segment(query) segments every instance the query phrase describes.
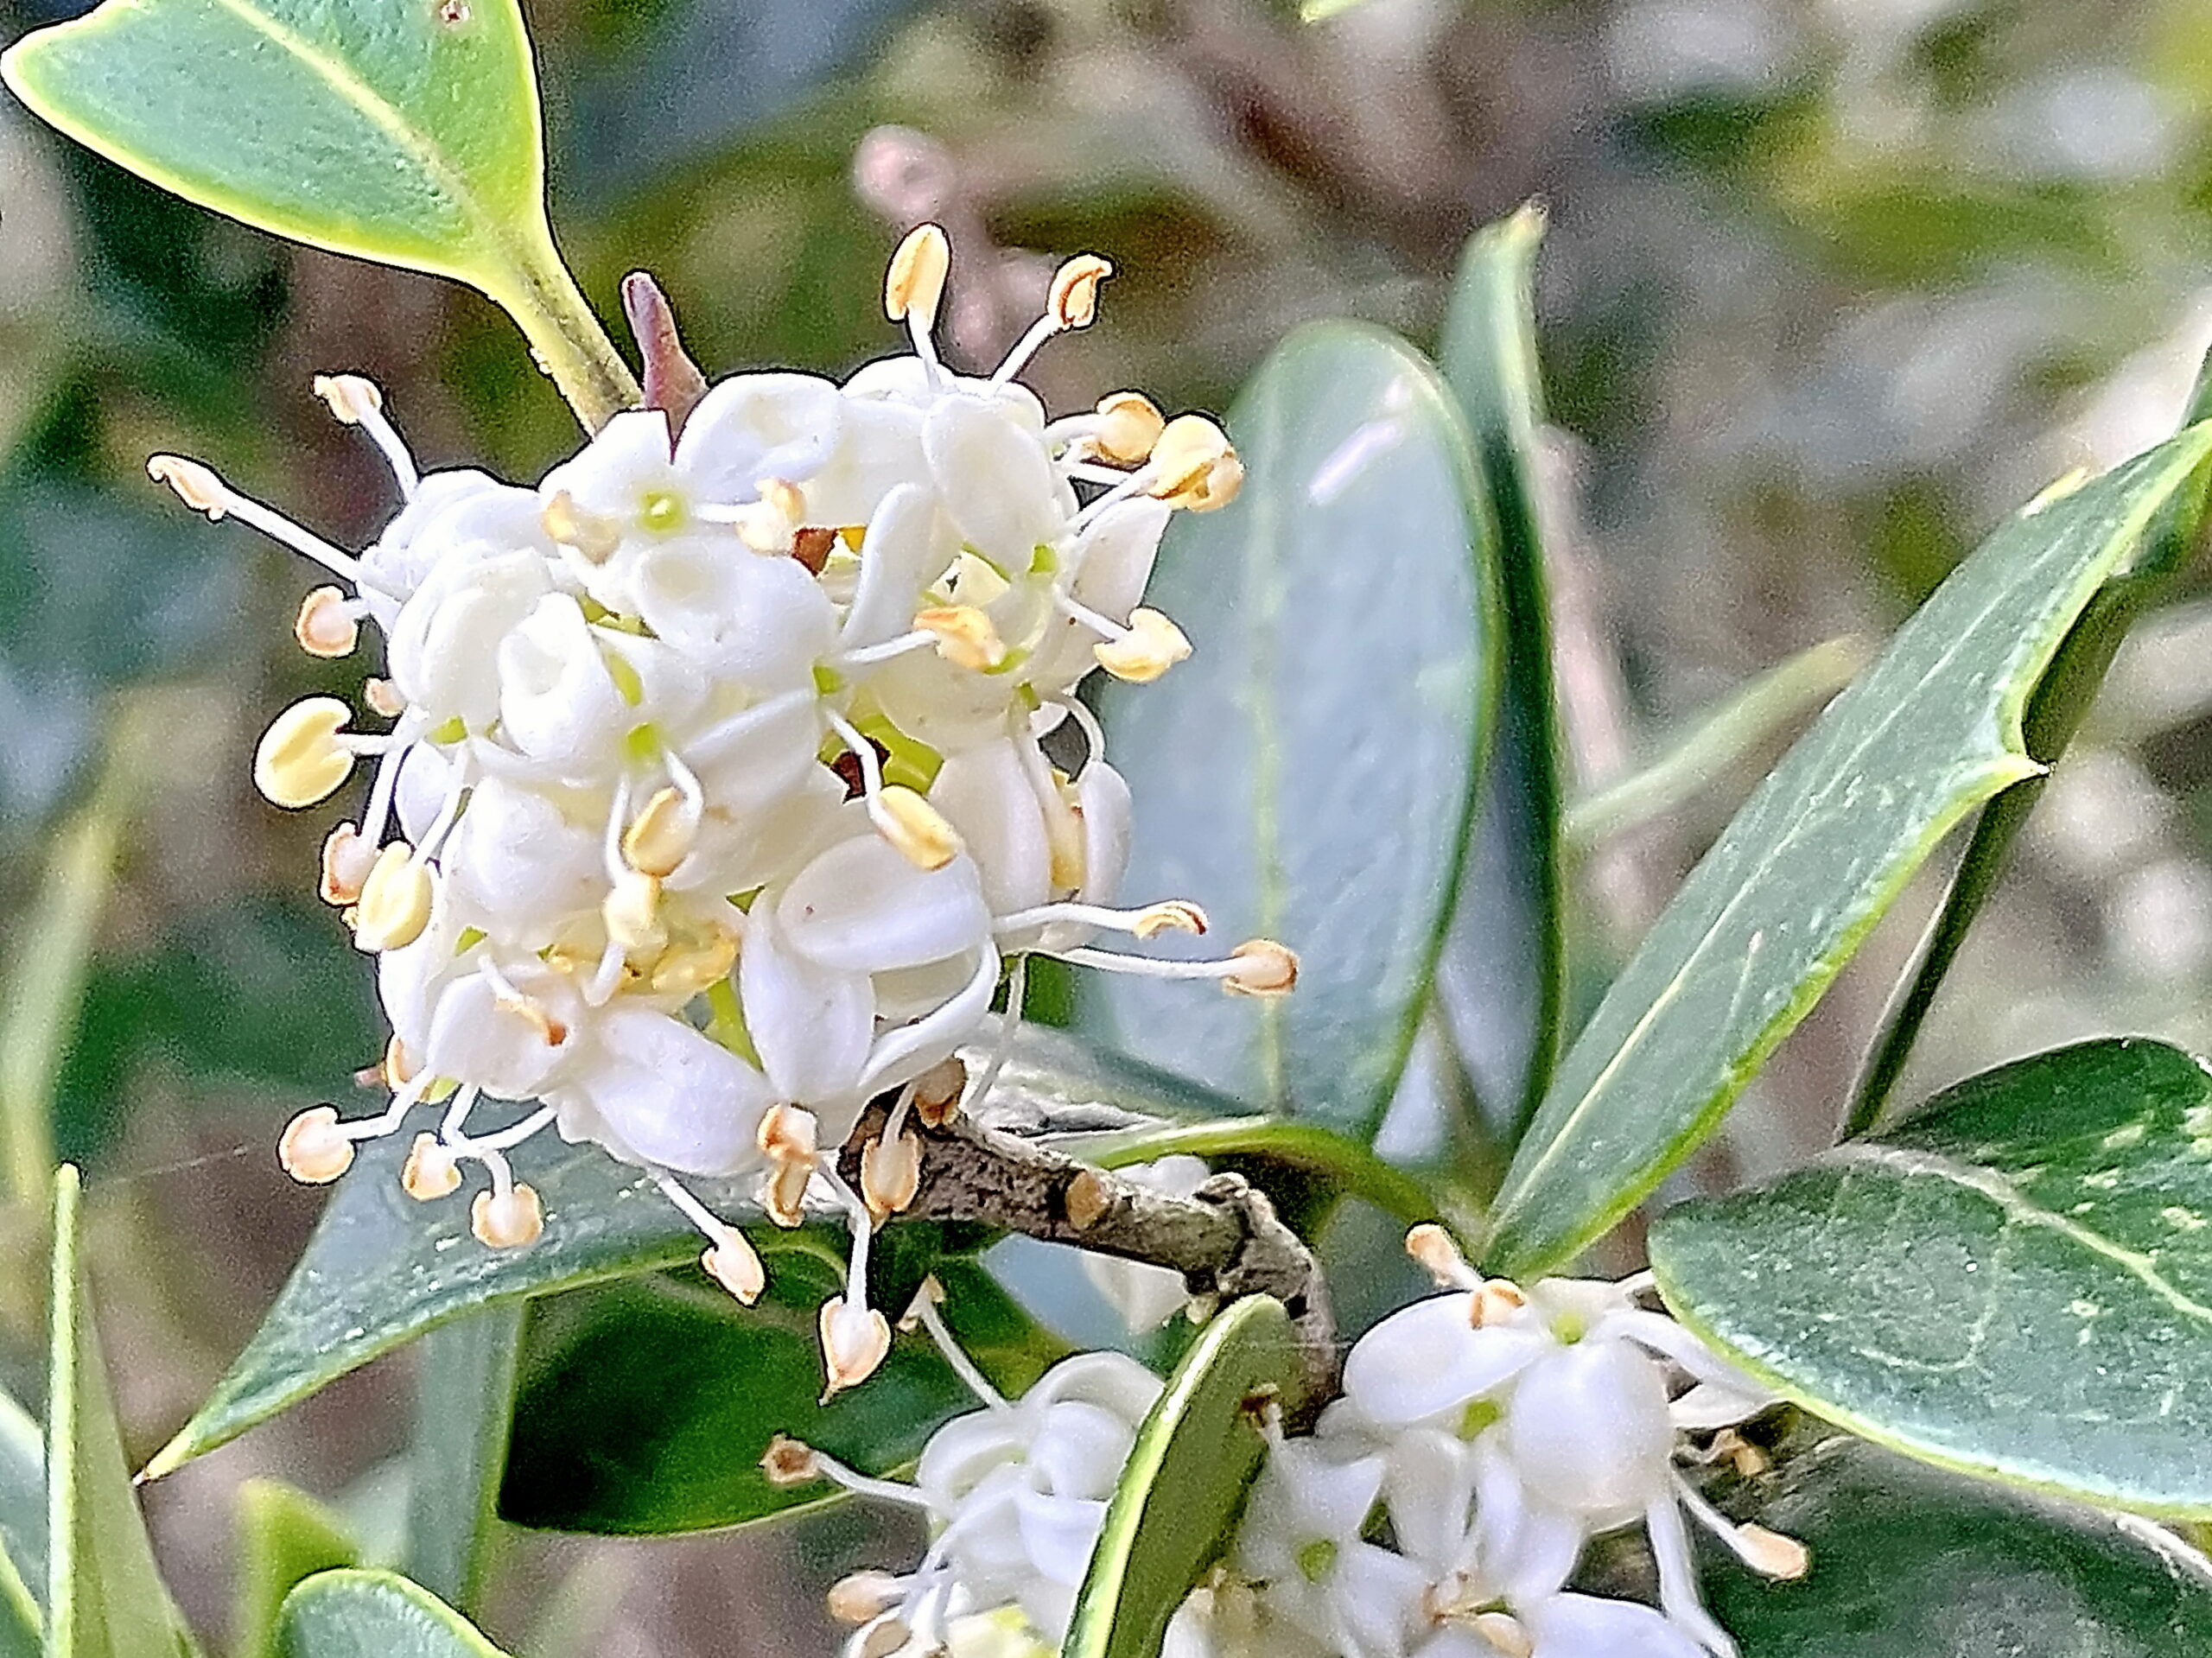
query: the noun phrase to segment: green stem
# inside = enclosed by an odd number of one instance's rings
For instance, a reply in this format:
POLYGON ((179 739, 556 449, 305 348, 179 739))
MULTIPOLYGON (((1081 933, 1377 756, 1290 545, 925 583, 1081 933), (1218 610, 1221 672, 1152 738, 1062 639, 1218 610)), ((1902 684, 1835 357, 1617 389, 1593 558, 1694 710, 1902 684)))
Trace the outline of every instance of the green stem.
POLYGON ((541 368, 551 377, 588 432, 596 432, 615 414, 641 403, 640 387, 561 258, 549 232, 517 255, 512 289, 488 291, 520 326, 541 368))

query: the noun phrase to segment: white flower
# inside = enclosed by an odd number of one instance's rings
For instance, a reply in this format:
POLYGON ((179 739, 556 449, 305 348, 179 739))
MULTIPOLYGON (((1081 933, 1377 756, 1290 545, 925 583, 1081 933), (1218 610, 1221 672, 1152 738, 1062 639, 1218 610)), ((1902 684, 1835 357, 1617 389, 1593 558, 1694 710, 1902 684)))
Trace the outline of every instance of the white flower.
POLYGON ((596 1140, 628 1159, 683 1173, 725 1178, 760 1166, 759 1122, 775 1098, 762 1073, 680 1020, 648 1006, 618 1001, 596 1014, 590 1027, 590 1049, 576 1061, 575 1080, 546 1096, 559 1109, 558 1125, 565 1139, 596 1140))
POLYGON ((1376 1455, 1339 1460, 1315 1439, 1284 1439, 1278 1432, 1272 1436, 1267 1462, 1249 1496, 1236 1547, 1236 1566, 1247 1578, 1261 1585, 1270 1608, 1344 1658, 1402 1658, 1420 1625, 1427 1576, 1411 1560, 1366 1540, 1363 1534, 1381 1496, 1386 1465, 1376 1455))

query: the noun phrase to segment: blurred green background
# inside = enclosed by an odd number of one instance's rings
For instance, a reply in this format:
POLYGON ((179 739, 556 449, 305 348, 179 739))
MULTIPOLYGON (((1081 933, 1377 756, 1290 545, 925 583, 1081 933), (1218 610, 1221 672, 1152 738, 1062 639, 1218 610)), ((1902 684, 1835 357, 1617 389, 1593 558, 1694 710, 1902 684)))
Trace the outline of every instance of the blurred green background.
MULTIPOLYGON (((1732 687, 1806 645, 1884 634, 2000 514, 2073 465, 2105 466, 2169 431, 2212 326, 2212 11, 2197 0, 2056 5, 1973 0, 1376 0, 1313 27, 1264 0, 536 0, 558 226, 587 289, 609 315, 624 271, 654 270, 709 372, 785 363, 841 373, 893 343, 876 308, 882 260, 903 229, 934 217, 954 235, 950 354, 988 365, 1035 314, 1057 257, 1093 248, 1118 264, 1101 327, 1052 345, 1029 378, 1058 410, 1134 384, 1169 406, 1220 407, 1269 345, 1302 320, 1357 314, 1430 344, 1457 250, 1471 227, 1539 194, 1552 210, 1538 298, 1554 422, 1549 484, 1563 710, 1580 789, 1618 780, 1732 687)), ((566 410, 492 306, 452 286, 283 245, 156 193, 8 109, 0 109, 0 950, 8 1011, 0 1095, 50 1103, 56 1145, 88 1167, 109 1346, 135 1451, 172 1431, 254 1326, 321 1203, 281 1177, 268 1148, 283 1121, 378 1057, 369 972, 309 888, 327 812, 287 818, 251 794, 246 761, 262 722, 293 696, 360 672, 302 658, 288 632, 308 572, 244 532, 188 518, 143 478, 149 450, 193 453, 341 542, 366 540, 394 505, 379 461, 307 391, 319 370, 371 374, 423 460, 534 477, 577 439, 566 410)), ((2130 645, 1923 1043, 1919 1083, 2090 1031, 2151 1031, 2212 1046, 2212 600, 2202 575, 2130 645)), ((517 1540, 488 1623, 531 1655, 818 1655, 831 1639, 804 1590, 869 1555, 862 1522, 657 1545, 517 1540)), ((165 1560, 194 1618, 221 1625, 231 1489, 268 1471, 373 1512, 405 1432, 405 1358, 371 1370, 147 1494, 165 1560)), ((1706 1178, 1774 1167, 1821 1142, 1936 891, 1911 897, 1739 1109, 1706 1178)), ((1575 875, 1578 977, 1599 985, 1740 797, 1747 768, 1671 815, 1582 848, 1575 875)), ((25 1384, 37 1347, 34 1225, 20 1204, 1 1216, 0 1381, 25 1384)), ((0 38, 84 9, 5 0, 0 38)))

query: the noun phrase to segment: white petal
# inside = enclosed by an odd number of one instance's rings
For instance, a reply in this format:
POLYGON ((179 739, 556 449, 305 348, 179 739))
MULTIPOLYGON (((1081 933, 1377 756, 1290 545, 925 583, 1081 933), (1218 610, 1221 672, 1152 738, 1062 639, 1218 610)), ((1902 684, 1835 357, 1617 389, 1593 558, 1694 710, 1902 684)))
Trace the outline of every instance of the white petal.
POLYGON ((457 716, 473 731, 487 727, 497 713, 498 682, 491 648, 519 625, 555 587, 546 562, 531 553, 510 553, 487 557, 473 554, 437 566, 398 613, 391 626, 386 658, 392 680, 410 704, 426 714, 434 724, 457 716))
POLYGON ((1060 1496, 1103 1501, 1110 1496, 1123 1471, 1133 1445, 1133 1426, 1116 1413, 1100 1406, 1077 1400, 1061 1400, 1046 1409, 1028 1458, 1037 1489, 1060 1496))
POLYGON ((717 1178, 741 1172, 760 1161, 756 1138, 759 1119, 774 1098, 762 1074, 671 1014, 620 999, 600 1013, 592 1033, 592 1051, 582 1063, 572 1091, 605 1124, 619 1154, 683 1172, 717 1178))
POLYGON ((499 642, 497 653, 501 727, 507 740, 526 756, 581 775, 620 759, 614 746, 632 722, 631 711, 610 674, 595 636, 574 598, 555 593, 540 600, 525 620, 499 642))
POLYGON ((973 971, 964 988, 938 1007, 908 1024, 884 1030, 877 1038, 860 1081, 859 1092, 863 1097, 914 1078, 981 1035, 1000 977, 1001 962, 996 951, 986 944, 976 951, 973 971))
POLYGON ((754 916, 746 933, 739 965, 739 988, 747 1025, 771 1085, 780 1098, 798 1102, 843 1100, 855 1089, 868 1057, 874 1024, 874 999, 867 975, 828 969, 788 948, 777 934, 772 913, 754 916))
POLYGON ((826 463, 803 486, 809 519, 818 524, 839 526, 867 524, 892 491, 904 484, 930 485, 930 473, 922 443, 921 410, 909 406, 855 397, 847 394, 839 442, 826 463))
POLYGON ((734 375, 714 385, 690 413, 676 449, 675 466, 690 488, 702 498, 738 503, 757 499, 759 483, 769 478, 799 484, 814 476, 835 450, 842 429, 843 398, 832 381, 792 372, 734 375))
POLYGON ((1065 529, 1052 467, 1041 440, 1009 418, 1004 409, 966 395, 941 397, 927 412, 923 429, 924 447, 940 499, 965 543, 1008 573, 1027 569, 1037 544, 1053 542, 1065 529))
POLYGON ((1556 1345, 1547 1335, 1505 1327, 1472 1328, 1469 1293, 1455 1291, 1416 1303, 1383 1319, 1360 1338, 1348 1355, 1344 1369, 1345 1393, 1370 1420, 1384 1428, 1441 1420, 1496 1388, 1556 1345))
POLYGON ((1513 1458, 1531 1491, 1546 1502, 1575 1514, 1592 1517, 1637 1510, 1668 1490, 1674 1433, 1663 1376, 1656 1363, 1624 1341, 1588 1339, 1542 1358, 1522 1373, 1510 1401, 1502 1428, 1513 1458))
POLYGON ((1142 1335, 1160 1329, 1190 1302, 1183 1275, 1172 1269, 1086 1252, 1081 1259, 1085 1277, 1113 1306, 1132 1334, 1142 1335))
POLYGON ((439 860, 454 904, 466 923, 499 934, 503 940, 533 951, 550 943, 564 920, 594 909, 604 893, 605 878, 599 829, 572 819, 547 794, 494 778, 477 782, 439 860))
POLYGON ((795 877, 778 903, 777 924, 792 946, 826 967, 870 973, 909 967, 968 953, 988 939, 990 920, 974 862, 961 856, 935 871, 921 871, 880 836, 867 832, 847 840, 818 854, 795 877))
MULTIPOLYGON (((705 785, 710 805, 736 815, 748 815, 776 804, 815 776, 833 777, 816 764, 823 727, 820 700, 809 689, 786 692, 698 727, 696 734, 689 734, 676 745, 705 785)), ((843 784, 839 781, 836 799, 843 800, 843 784)))
POLYGON ((1524 1609, 1518 1615, 1535 1643, 1532 1658, 1702 1658, 1704 1649, 1655 1610, 1637 1603, 1574 1594, 1558 1594, 1524 1609))
POLYGON ((838 641, 844 649, 856 649, 889 640, 910 628, 924 588, 944 573, 957 552, 957 536, 925 485, 909 482, 890 489, 868 519, 861 546, 857 583, 838 641))
POLYGON ((541 500, 550 501, 555 495, 566 492, 578 506, 598 515, 619 518, 626 526, 638 516, 645 492, 675 484, 666 414, 663 410, 641 409, 620 411, 607 422, 577 455, 547 473, 538 487, 541 500))
POLYGON ((1024 1492, 1015 1499, 1016 1511, 1026 1552, 1035 1570, 1048 1581, 1073 1587, 1081 1584, 1105 1516, 1106 1504, 1102 1501, 1024 1492))
POLYGON ((1414 1429, 1398 1435, 1389 1453, 1383 1496, 1401 1550, 1440 1577, 1459 1566, 1467 1541, 1474 1497, 1475 1477, 1471 1447, 1454 1435, 1433 1429, 1414 1429))
POLYGON ((1024 1407, 1039 1408, 1062 1401, 1081 1401, 1101 1407, 1134 1428, 1141 1424, 1165 1388, 1161 1378, 1135 1359, 1122 1353, 1103 1350, 1076 1354, 1058 1363, 1034 1384, 1021 1401, 1024 1407))
POLYGON ((661 639, 713 673, 766 693, 810 685, 815 664, 832 647, 836 629, 835 607, 809 571, 791 557, 758 555, 731 538, 682 537, 662 543, 640 556, 632 580, 639 614, 661 639))
POLYGON ((957 829, 981 872, 984 899, 995 914, 1004 915, 1044 904, 1051 896, 1051 852, 1046 823, 1015 744, 1033 740, 1007 737, 947 757, 930 792, 930 799, 957 829))
POLYGON ((477 1086, 495 1098, 532 1099, 556 1083, 563 1066, 577 1051, 577 1022, 584 1011, 571 990, 548 982, 533 986, 548 1019, 535 1021, 508 1002, 480 975, 470 974, 448 985, 439 996, 426 1043, 410 1059, 436 1075, 477 1086))

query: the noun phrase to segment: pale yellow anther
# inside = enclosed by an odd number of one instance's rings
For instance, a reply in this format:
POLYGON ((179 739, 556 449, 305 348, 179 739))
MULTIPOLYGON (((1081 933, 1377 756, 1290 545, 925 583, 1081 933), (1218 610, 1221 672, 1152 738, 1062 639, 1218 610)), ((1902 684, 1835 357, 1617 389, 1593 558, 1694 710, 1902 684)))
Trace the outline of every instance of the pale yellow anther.
POLYGON ((1440 1224, 1424 1223, 1409 1229, 1403 1243, 1407 1253, 1440 1286, 1447 1289, 1463 1289, 1479 1285, 1480 1280, 1467 1262, 1456 1242, 1440 1224))
POLYGON ((454 1153, 434 1134, 424 1131, 414 1138, 401 1172, 401 1187, 410 1197, 424 1203, 448 1196, 461 1186, 461 1175, 454 1153))
POLYGON ((207 516, 212 522, 221 519, 228 509, 230 492, 213 469, 194 461, 173 454, 156 454, 149 458, 146 465, 149 477, 169 486, 188 506, 207 516))
POLYGON ((861 1571, 839 1580, 829 1591, 826 1601, 828 1612, 834 1621, 849 1627, 863 1624, 899 1605, 906 1591, 902 1580, 881 1571, 861 1571))
POLYGON ((1478 1330, 1506 1322, 1527 1305, 1526 1293, 1517 1285, 1506 1279, 1493 1278, 1483 1281, 1473 1293, 1469 1311, 1471 1324, 1478 1330))
POLYGON ((769 1483, 779 1488, 789 1488, 814 1482, 823 1477, 818 1458, 811 1447, 779 1432, 772 1437, 760 1459, 760 1467, 769 1483))
POLYGON ((718 1234, 716 1242, 701 1255, 701 1267, 743 1305, 753 1306, 765 1290, 766 1280, 766 1268, 756 1249, 739 1229, 731 1227, 718 1234))
POLYGON ((665 943, 665 930, 659 917, 663 886, 659 878, 636 869, 627 869, 613 885, 601 906, 602 920, 610 940, 625 951, 658 950, 665 943))
POLYGON ((363 950, 378 952, 404 948, 420 937, 429 921, 435 893, 429 869, 404 842, 394 842, 383 847, 361 887, 353 924, 356 946, 363 950))
POLYGON ((1090 446, 1103 460, 1133 467, 1149 459, 1166 425, 1163 413, 1143 394, 1132 391, 1111 393, 1096 405, 1099 421, 1090 439, 1090 446))
POLYGON ((392 681, 386 678, 372 677, 364 680, 363 701, 372 711, 384 717, 396 718, 406 709, 407 702, 392 681))
POLYGON ((277 1156, 285 1172, 302 1184, 320 1185, 331 1183, 345 1173, 354 1159, 355 1146, 340 1128, 336 1109, 323 1104, 301 1113, 291 1120, 280 1137, 277 1156))
POLYGON ((939 1061, 914 1081, 912 1102, 915 1115, 927 1127, 942 1128, 955 1117, 966 1087, 967 1073, 964 1064, 956 1056, 939 1061))
POLYGON ((1147 683, 1158 679, 1176 664, 1190 657, 1192 646, 1179 627, 1160 612, 1141 607, 1131 613, 1127 634, 1119 638, 1102 641, 1093 647, 1096 661, 1111 675, 1128 683, 1147 683))
POLYGON ((818 1156, 818 1121, 811 1111, 796 1105, 779 1104, 764 1112, 756 1130, 756 1144, 771 1161, 779 1166, 799 1165, 811 1170, 818 1156))
POLYGON ((893 323, 912 319, 925 333, 933 329, 949 273, 950 245, 945 232, 935 223, 924 223, 908 232, 893 253, 887 272, 884 303, 887 314, 893 323))
POLYGON ((353 823, 340 823, 325 840, 321 856, 319 893, 323 901, 334 906, 357 904, 361 896, 363 886, 373 868, 378 856, 378 848, 360 835, 353 823))
POLYGON ((914 627, 934 635, 938 654, 956 666, 976 672, 988 672, 1000 667, 1006 660, 1007 650, 988 613, 970 604, 923 608, 914 616, 914 627))
POLYGON ((1100 284, 1115 272, 1111 263, 1100 256, 1083 253, 1065 262, 1058 270, 1051 285, 1048 312, 1061 329, 1080 329, 1089 327, 1096 319, 1100 284))
POLYGON ((760 1196, 763 1211, 774 1224, 785 1229, 796 1229, 805 1222, 804 1196, 813 1172, 809 1165, 797 1163, 778 1165, 763 1180, 760 1196))
POLYGON ((582 508, 568 492, 556 492, 541 512, 541 526, 550 540, 571 548, 592 563, 602 562, 618 549, 620 541, 620 525, 615 521, 582 508))
POLYGON ((888 1322, 880 1311, 864 1306, 849 1307, 844 1296, 834 1296, 822 1305, 819 1320, 819 1334, 825 1367, 823 1401, 868 1379, 880 1366, 889 1351, 891 1332, 888 1322))
POLYGON ((1163 931, 1174 931, 1201 936, 1208 931, 1208 918, 1201 907, 1187 900, 1173 899, 1155 903, 1140 911, 1131 924, 1131 931, 1139 939, 1149 939, 1163 931))
POLYGON ((537 1193, 528 1184, 517 1183, 504 1195, 490 1189, 478 1193, 471 1206, 471 1230, 479 1242, 489 1248, 503 1249, 524 1247, 538 1240, 543 1230, 543 1209, 537 1193))
POLYGON ((326 585, 313 589, 303 600, 295 620, 295 640, 309 655, 333 659, 346 657, 356 648, 359 635, 359 620, 351 613, 346 596, 339 588, 326 585))
POLYGON ((772 478, 761 480, 758 487, 760 499, 772 506, 795 527, 804 520, 806 507, 804 493, 798 486, 785 480, 772 478))
POLYGON ((874 1625, 861 1640, 853 1658, 894 1658, 909 1648, 913 1640, 913 1629, 902 1619, 892 1617, 874 1625))
POLYGON ((383 407, 383 394, 372 382, 359 375, 347 373, 334 375, 315 375, 312 383, 313 394, 325 401, 336 418, 345 424, 356 425, 383 407))
POLYGON ((1474 1630, 1484 1638, 1501 1658, 1530 1658, 1535 1650, 1533 1640, 1518 1619, 1508 1613, 1492 1610, 1474 1614, 1471 1620, 1474 1630))
POLYGON ((921 1164, 919 1139, 909 1131, 891 1140, 880 1137, 866 1144, 861 1152, 861 1193, 873 1217, 879 1224, 911 1206, 918 1191, 921 1164))
POLYGON ((671 785, 654 792, 622 835, 621 848, 625 860, 633 870, 658 878, 667 878, 682 863, 696 842, 700 819, 697 804, 671 785))
POLYGON ((780 556, 794 552, 798 529, 796 520, 780 507, 764 499, 738 507, 732 524, 740 541, 750 550, 758 554, 780 556))
POLYGON ((1224 988, 1232 994, 1261 996, 1274 996, 1287 994, 1295 988, 1300 966, 1296 954, 1277 941, 1260 937, 1236 946, 1230 955, 1244 964, 1223 980, 1224 988))
POLYGON ((1042 803, 1048 854, 1048 879, 1057 890, 1073 893, 1084 887, 1089 880, 1088 850, 1081 815, 1073 799, 1073 790, 1063 774, 1054 770, 1051 793, 1042 803))
POLYGON ((922 796, 905 785, 893 785, 883 789, 878 797, 879 810, 873 818, 880 833, 915 867, 927 872, 941 868, 961 853, 964 844, 950 822, 922 796))
POLYGON ((311 696, 290 706, 272 723, 257 747, 253 767, 253 778, 259 791, 274 804, 291 810, 321 803, 343 785, 353 770, 355 756, 336 740, 353 715, 346 703, 330 696, 311 696))
POLYGON ((739 940, 732 931, 717 925, 699 937, 675 940, 652 963, 647 975, 654 993, 688 996, 701 993, 729 975, 739 954, 739 940))
POLYGON ((1809 1567, 1809 1553, 1803 1542, 1756 1524, 1744 1524, 1736 1528, 1736 1553, 1749 1566, 1765 1576, 1780 1580, 1796 1580, 1803 1578, 1809 1567))
POLYGON ((1157 474, 1149 493, 1178 507, 1203 512, 1225 505, 1236 495, 1243 480, 1243 467, 1220 426, 1205 416, 1188 413, 1166 422, 1151 452, 1150 462, 1157 474))
POLYGON ((399 1036, 396 1032, 388 1039, 381 1066, 381 1071, 384 1085, 396 1091, 405 1085, 415 1075, 415 1068, 399 1036))

